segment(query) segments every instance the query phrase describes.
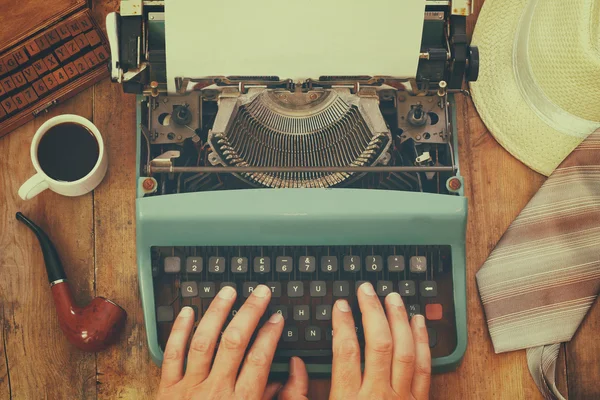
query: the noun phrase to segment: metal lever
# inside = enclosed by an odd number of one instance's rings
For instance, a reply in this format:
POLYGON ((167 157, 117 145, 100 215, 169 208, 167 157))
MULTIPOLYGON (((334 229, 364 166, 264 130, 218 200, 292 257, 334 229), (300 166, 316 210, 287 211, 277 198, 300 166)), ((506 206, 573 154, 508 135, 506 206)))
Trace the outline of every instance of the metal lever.
POLYGON ((120 68, 119 47, 120 16, 117 12, 112 12, 106 15, 106 27, 107 33, 111 54, 110 67, 109 65, 110 70, 111 80, 114 82, 122 83, 123 70, 120 68))

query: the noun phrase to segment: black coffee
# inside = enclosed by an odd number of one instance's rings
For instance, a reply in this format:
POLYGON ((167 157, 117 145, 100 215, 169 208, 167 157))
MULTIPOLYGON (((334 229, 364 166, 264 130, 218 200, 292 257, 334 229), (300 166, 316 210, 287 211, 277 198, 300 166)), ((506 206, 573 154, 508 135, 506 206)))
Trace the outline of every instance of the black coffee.
POLYGON ((42 137, 38 146, 38 160, 42 170, 50 177, 55 180, 71 182, 82 178, 92 171, 99 157, 99 148, 97 140, 87 128, 77 123, 64 123, 53 126, 42 137))

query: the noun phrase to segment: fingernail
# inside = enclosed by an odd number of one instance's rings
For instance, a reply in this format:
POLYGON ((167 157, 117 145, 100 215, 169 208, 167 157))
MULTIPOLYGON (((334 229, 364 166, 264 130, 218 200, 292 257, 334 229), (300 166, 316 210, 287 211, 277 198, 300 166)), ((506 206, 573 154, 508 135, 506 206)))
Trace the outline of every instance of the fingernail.
POLYGON ((193 309, 190 307, 186 307, 188 306, 184 307, 183 307, 180 313, 181 316, 188 317, 193 316, 193 309))
POLYGON ((228 300, 228 299, 232 299, 233 297, 236 293, 235 289, 234 289, 230 286, 225 286, 219 291, 218 295, 220 298, 228 300))
POLYGON ((294 375, 297 371, 297 361, 298 363, 297 357, 292 357, 290 360, 290 370, 289 374, 290 376, 294 375))
POLYGON ((263 298, 267 296, 269 294, 270 290, 269 288, 264 285, 259 285, 253 290, 253 294, 258 297, 263 298))
POLYGON ((268 321, 270 323, 274 323, 272 324, 279 323, 283 318, 283 317, 280 313, 276 312, 273 314, 272 314, 268 321))
POLYGON ((373 287, 371 283, 367 282, 361 284, 360 288, 365 295, 374 296, 375 294, 375 292, 373 287))
POLYGON ((349 305, 347 301, 345 300, 338 300, 336 303, 337 306, 340 311, 345 312, 350 312, 351 310, 349 305))
POLYGON ((392 292, 387 296, 388 300, 390 303, 391 304, 398 307, 402 307, 403 305, 403 303, 401 297, 398 293, 394 292, 392 292))
POLYGON ((425 320, 423 315, 417 314, 413 316, 413 318, 415 321, 416 326, 420 328, 424 328, 425 326, 425 320))

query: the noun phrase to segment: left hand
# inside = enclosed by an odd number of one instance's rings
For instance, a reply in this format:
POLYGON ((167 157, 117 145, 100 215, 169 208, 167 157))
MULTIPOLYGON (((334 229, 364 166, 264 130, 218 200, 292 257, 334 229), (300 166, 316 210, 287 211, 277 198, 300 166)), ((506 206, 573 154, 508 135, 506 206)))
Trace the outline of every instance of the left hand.
POLYGON ((170 400, 179 399, 219 400, 223 399, 270 399, 279 394, 279 400, 305 400, 308 390, 308 376, 303 362, 298 358, 291 358, 290 363, 290 378, 284 387, 279 383, 267 384, 270 368, 284 325, 283 317, 276 312, 260 330, 245 360, 244 355, 252 335, 256 328, 270 301, 271 290, 263 285, 258 285, 224 331, 213 363, 214 351, 223 326, 235 301, 236 291, 232 288, 227 286, 221 289, 202 318, 192 339, 187 357, 187 368, 184 374, 184 362, 187 344, 194 322, 194 313, 190 307, 184 307, 176 319, 166 346, 162 366, 162 374, 158 392, 158 399, 170 400))

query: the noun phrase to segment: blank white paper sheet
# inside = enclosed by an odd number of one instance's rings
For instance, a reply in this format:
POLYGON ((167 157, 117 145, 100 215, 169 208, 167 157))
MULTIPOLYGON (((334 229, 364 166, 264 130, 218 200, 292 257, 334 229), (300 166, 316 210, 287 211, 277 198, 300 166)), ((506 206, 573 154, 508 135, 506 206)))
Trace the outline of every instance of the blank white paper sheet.
POLYGON ((300 80, 328 75, 356 76, 361 75, 407 78, 414 77, 417 72, 426 0, 166 0, 165 5, 166 50, 168 91, 175 92, 175 77, 200 78, 214 76, 278 76, 282 79, 300 80))

